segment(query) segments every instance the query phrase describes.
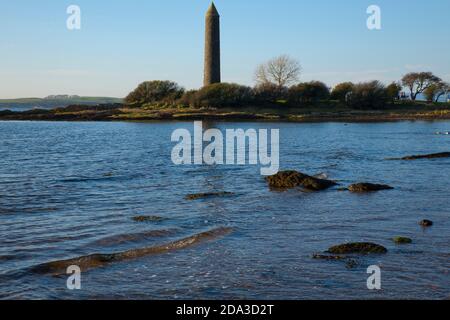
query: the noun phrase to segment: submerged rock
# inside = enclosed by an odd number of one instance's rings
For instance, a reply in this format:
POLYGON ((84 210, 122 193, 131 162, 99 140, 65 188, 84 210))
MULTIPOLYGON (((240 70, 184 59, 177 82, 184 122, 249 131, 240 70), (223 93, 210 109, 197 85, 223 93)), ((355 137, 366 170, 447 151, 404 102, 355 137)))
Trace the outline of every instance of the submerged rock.
POLYGON ((347 269, 351 269, 358 266, 360 264, 359 261, 353 258, 350 258, 344 255, 321 254, 314 254, 312 258, 315 259, 319 260, 334 261, 344 261, 347 269))
POLYGON ((384 247, 380 245, 372 243, 348 243, 346 244, 338 245, 330 248, 326 253, 335 254, 355 254, 353 253, 362 254, 382 254, 387 253, 388 250, 384 247))
POLYGON ((438 153, 422 155, 416 155, 408 156, 401 158, 397 158, 387 159, 390 160, 409 160, 428 159, 445 158, 449 158, 450 156, 450 152, 441 152, 443 153, 438 153))
POLYGON ((298 187, 302 187, 309 190, 318 191, 324 190, 337 185, 337 183, 333 181, 324 179, 320 179, 315 177, 309 176, 300 172, 294 171, 283 171, 271 176, 267 177, 266 180, 271 188, 284 189, 289 189, 298 187))
POLYGON ((204 193, 194 194, 190 194, 185 197, 186 200, 195 200, 209 198, 218 197, 222 197, 231 196, 235 194, 231 192, 218 192, 216 193, 204 193))
POLYGON ((90 243, 90 246, 115 246, 123 243, 138 242, 149 239, 157 238, 161 238, 165 237, 170 236, 176 233, 176 229, 166 229, 164 230, 152 230, 139 233, 122 234, 106 237, 90 243))
POLYGON ((384 190, 390 190, 394 189, 394 188, 388 185, 379 184, 365 183, 357 183, 359 184, 354 184, 350 186, 349 186, 348 190, 351 192, 356 192, 360 193, 367 192, 372 192, 384 190))
POLYGON ((314 254, 312 258, 318 260, 326 260, 330 261, 339 260, 343 260, 347 259, 347 257, 339 255, 336 255, 314 254))
POLYGON ((352 269, 356 267, 360 264, 358 260, 354 259, 348 259, 346 262, 346 268, 348 269, 352 269))
POLYGON ((410 244, 412 243, 412 239, 405 237, 396 237, 392 239, 394 240, 393 241, 397 244, 410 244))
POLYGON ((165 244, 156 246, 133 249, 126 251, 108 254, 94 254, 66 260, 59 260, 39 265, 31 268, 31 272, 38 274, 51 274, 56 276, 66 274, 67 268, 72 265, 77 265, 84 271, 95 268, 103 267, 109 264, 114 263, 133 260, 147 256, 163 254, 178 250, 189 248, 207 241, 212 241, 230 234, 234 229, 226 227, 221 227, 212 230, 196 234, 189 237, 165 244))
POLYGON ((419 223, 419 224, 424 227, 429 227, 433 226, 433 222, 429 220, 425 220, 427 219, 423 220, 419 223))
POLYGON ((136 217, 132 217, 133 221, 138 222, 160 222, 167 219, 157 216, 138 216, 136 217))

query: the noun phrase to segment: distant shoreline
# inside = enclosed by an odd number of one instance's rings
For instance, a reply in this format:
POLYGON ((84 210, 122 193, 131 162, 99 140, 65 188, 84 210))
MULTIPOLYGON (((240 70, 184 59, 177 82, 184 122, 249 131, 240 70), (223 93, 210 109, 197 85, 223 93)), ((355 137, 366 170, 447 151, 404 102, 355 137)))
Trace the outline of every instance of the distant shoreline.
POLYGON ((330 107, 286 108, 273 108, 255 107, 212 109, 175 108, 148 108, 144 109, 134 108, 128 108, 121 104, 103 104, 94 106, 76 105, 50 110, 30 110, 21 112, 7 111, 0 111, 0 121, 136 121, 194 121, 198 120, 217 121, 233 121, 286 122, 300 123, 305 122, 385 122, 426 120, 424 121, 443 120, 450 120, 450 104, 437 105, 415 104, 408 105, 397 105, 392 108, 384 110, 356 110, 343 107, 330 107))

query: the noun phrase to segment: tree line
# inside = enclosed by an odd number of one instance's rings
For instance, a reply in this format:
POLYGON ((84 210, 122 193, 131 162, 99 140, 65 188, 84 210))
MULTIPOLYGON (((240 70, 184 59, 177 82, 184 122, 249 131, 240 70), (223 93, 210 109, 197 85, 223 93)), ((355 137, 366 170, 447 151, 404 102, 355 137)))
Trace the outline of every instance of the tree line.
POLYGON ((419 95, 424 95, 429 102, 436 102, 450 91, 450 85, 430 72, 415 72, 406 74, 399 82, 393 82, 387 86, 379 81, 373 81, 357 83, 347 82, 340 83, 331 89, 324 83, 320 81, 299 82, 302 67, 299 62, 287 56, 283 55, 258 66, 255 72, 255 79, 256 85, 252 87, 231 83, 218 83, 196 90, 187 91, 176 83, 171 81, 148 81, 142 83, 125 98, 125 102, 132 107, 157 106, 180 106, 197 108, 214 107, 214 108, 252 106, 272 106, 286 105, 292 107, 310 106, 333 101, 357 109, 380 109, 387 108, 400 99, 400 94, 404 89, 408 90, 409 96, 412 101, 416 101, 419 95))

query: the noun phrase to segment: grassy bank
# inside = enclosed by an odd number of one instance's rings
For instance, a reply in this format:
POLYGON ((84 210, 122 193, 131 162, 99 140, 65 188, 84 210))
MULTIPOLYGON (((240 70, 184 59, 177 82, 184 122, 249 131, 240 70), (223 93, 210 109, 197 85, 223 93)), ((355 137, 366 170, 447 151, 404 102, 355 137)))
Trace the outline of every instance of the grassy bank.
POLYGON ((229 121, 279 121, 302 122, 338 121, 351 122, 382 121, 419 120, 439 120, 450 119, 450 104, 430 104, 418 102, 414 103, 402 103, 393 104, 384 110, 357 110, 335 103, 330 103, 307 107, 295 108, 282 105, 272 106, 253 106, 234 108, 222 108, 218 109, 208 108, 188 108, 178 107, 148 106, 144 108, 131 108, 121 104, 111 104, 92 106, 83 106, 79 105, 51 110, 35 110, 20 112, 0 111, 0 120, 64 121, 183 121, 206 120, 229 121))

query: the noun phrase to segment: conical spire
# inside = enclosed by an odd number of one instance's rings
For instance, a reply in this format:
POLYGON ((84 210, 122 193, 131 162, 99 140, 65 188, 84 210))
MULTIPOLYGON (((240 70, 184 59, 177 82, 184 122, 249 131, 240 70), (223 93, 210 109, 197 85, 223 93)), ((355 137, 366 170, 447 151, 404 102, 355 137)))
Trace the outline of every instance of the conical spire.
POLYGON ((206 14, 206 15, 219 16, 218 10, 217 9, 214 3, 215 2, 212 2, 206 14))

